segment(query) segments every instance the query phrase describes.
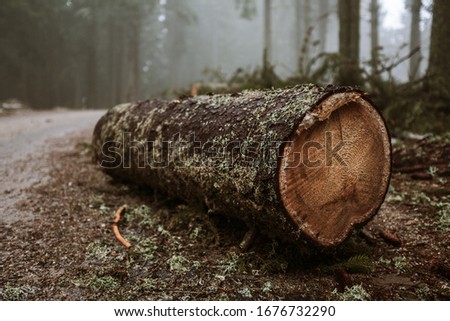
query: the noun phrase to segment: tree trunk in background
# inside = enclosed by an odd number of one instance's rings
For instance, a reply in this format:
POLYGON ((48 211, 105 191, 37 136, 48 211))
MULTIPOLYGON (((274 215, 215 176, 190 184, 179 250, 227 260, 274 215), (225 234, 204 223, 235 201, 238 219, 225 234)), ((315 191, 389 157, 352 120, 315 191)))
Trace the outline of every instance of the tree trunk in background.
POLYGON ((283 90, 259 91, 246 91, 239 94, 204 96, 172 101, 147 101, 116 106, 100 119, 95 128, 93 138, 93 148, 96 160, 110 176, 137 184, 150 186, 197 204, 204 203, 213 211, 236 217, 246 222, 250 227, 296 243, 305 235, 320 246, 340 245, 355 227, 367 222, 377 211, 383 200, 389 184, 390 170, 390 142, 384 122, 378 112, 362 93, 347 87, 333 87, 321 88, 311 84, 283 90))
POLYGON ((276 77, 272 63, 272 16, 271 18, 272 10, 272 0, 265 0, 264 5, 264 36, 263 59, 262 76, 263 86, 267 88, 272 87, 276 77))
POLYGON ((450 45, 450 1, 444 0, 434 0, 433 7, 433 16, 431 36, 430 47, 429 65, 428 70, 429 83, 432 87, 431 90, 434 91, 444 99, 450 99, 450 65, 449 61, 450 45))
POLYGON ((91 19, 93 20, 89 22, 90 24, 87 42, 87 54, 86 73, 87 91, 85 94, 86 96, 86 108, 95 108, 98 106, 97 97, 97 83, 98 85, 97 76, 98 65, 97 62, 97 36, 96 19, 91 19))
POLYGON ((272 51, 272 43, 271 38, 272 34, 271 29, 272 29, 271 22, 271 13, 272 9, 271 7, 272 3, 271 0, 265 0, 264 5, 264 34, 263 57, 263 74, 267 74, 269 70, 271 65, 272 51))
POLYGON ((320 0, 319 4, 320 8, 320 13, 319 20, 320 18, 319 27, 319 41, 320 39, 319 48, 319 53, 322 53, 326 52, 328 27, 328 22, 330 13, 329 10, 330 10, 329 5, 329 0, 320 0))
POLYGON ((120 69, 120 75, 118 85, 119 85, 120 97, 119 103, 129 101, 129 93, 130 71, 131 67, 130 62, 130 53, 131 49, 129 45, 129 39, 131 36, 129 32, 129 28, 128 24, 121 26, 121 31, 122 39, 120 43, 125 44, 120 47, 121 52, 119 64, 115 67, 120 69))
POLYGON ((29 75, 28 69, 29 67, 26 59, 21 65, 20 74, 21 75, 20 80, 20 87, 19 93, 21 94, 17 96, 22 97, 26 103, 27 102, 28 102, 29 97, 28 90, 28 80, 29 78, 28 73, 29 75))
POLYGON ((420 49, 421 43, 420 18, 421 0, 411 0, 410 3, 411 16, 410 37, 410 53, 420 48, 415 54, 411 56, 410 60, 409 69, 409 80, 412 81, 416 80, 419 75, 420 63, 422 58, 420 49))
POLYGON ((140 80, 140 59, 139 55, 140 49, 140 42, 141 18, 138 6, 133 6, 131 14, 131 20, 129 25, 130 29, 129 36, 129 48, 130 46, 129 55, 129 80, 127 98, 128 101, 134 101, 138 99, 139 88, 140 80))
POLYGON ((114 41, 116 30, 114 21, 112 17, 108 17, 108 49, 109 47, 108 54, 108 89, 109 93, 108 100, 106 100, 110 102, 110 106, 117 103, 116 98, 115 92, 116 88, 116 73, 115 62, 116 58, 115 45, 115 41, 114 41))
POLYGON ((119 103, 124 101, 123 96, 123 87, 122 85, 124 81, 123 71, 124 69, 124 60, 125 52, 124 54, 125 49, 123 45, 125 37, 124 32, 124 27, 120 24, 115 24, 115 28, 116 32, 113 36, 115 40, 114 45, 114 66, 113 66, 115 73, 115 87, 114 91, 115 95, 115 104, 119 103))
POLYGON ((360 25, 360 0, 339 0, 338 3, 339 27, 339 53, 342 59, 337 81, 342 85, 356 85, 361 83, 359 64, 360 25))
POLYGON ((83 103, 83 88, 82 84, 83 82, 83 78, 82 74, 83 72, 82 68, 77 68, 75 69, 74 80, 74 101, 73 106, 78 109, 84 108, 83 103))
POLYGON ((295 24, 296 46, 295 51, 296 49, 295 55, 297 59, 297 70, 300 74, 302 70, 302 56, 301 58, 302 52, 302 47, 304 40, 305 29, 304 31, 303 29, 304 25, 303 22, 303 18, 304 16, 302 4, 301 0, 294 0, 295 2, 295 24))
POLYGON ((304 26, 303 30, 305 32, 303 36, 302 49, 300 54, 301 56, 301 67, 303 71, 305 71, 309 62, 310 58, 310 49, 312 46, 312 34, 313 28, 312 30, 311 9, 311 4, 309 0, 303 0, 303 8, 304 12, 303 14, 304 18, 303 20, 304 26))
POLYGON ((297 70, 299 74, 304 74, 306 68, 310 58, 310 50, 312 39, 311 40, 312 33, 311 10, 311 4, 309 0, 296 0, 296 19, 297 51, 297 70))
POLYGON ((180 6, 180 2, 171 0, 167 2, 166 6, 168 14, 166 18, 167 36, 168 60, 171 62, 168 65, 168 86, 170 90, 181 87, 183 81, 177 71, 182 68, 180 63, 184 54, 185 56, 185 41, 184 37, 185 29, 185 22, 181 21, 180 20, 176 13, 176 6, 180 6))
POLYGON ((373 75, 377 74, 378 69, 379 55, 379 7, 378 0, 371 0, 370 6, 371 28, 371 70, 373 75))

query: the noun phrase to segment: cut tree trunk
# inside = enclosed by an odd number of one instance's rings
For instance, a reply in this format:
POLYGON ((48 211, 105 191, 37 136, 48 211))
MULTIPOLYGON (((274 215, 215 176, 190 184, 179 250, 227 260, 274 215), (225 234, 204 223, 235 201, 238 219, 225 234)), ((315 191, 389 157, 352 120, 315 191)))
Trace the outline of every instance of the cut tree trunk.
POLYGON ((93 142, 96 160, 107 173, 114 177, 159 189, 170 195, 196 202, 201 201, 214 211, 242 219, 251 228, 295 242, 306 236, 317 244, 323 246, 334 246, 342 243, 354 228, 367 222, 377 211, 382 203, 389 184, 391 165, 390 141, 384 121, 372 104, 362 92, 346 87, 321 87, 306 85, 283 90, 245 91, 241 93, 193 97, 182 100, 162 101, 147 101, 116 106, 100 119, 94 131, 93 142))

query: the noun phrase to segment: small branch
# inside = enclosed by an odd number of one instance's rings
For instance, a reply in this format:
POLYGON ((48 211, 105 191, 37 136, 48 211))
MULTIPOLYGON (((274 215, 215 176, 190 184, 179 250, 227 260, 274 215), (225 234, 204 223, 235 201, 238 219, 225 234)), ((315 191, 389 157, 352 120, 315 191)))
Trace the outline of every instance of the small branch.
POLYGON ((394 234, 389 232, 388 231, 383 229, 379 229, 379 235, 388 243, 396 247, 400 247, 402 244, 401 240, 394 234))
POLYGON ((376 243, 376 239, 374 235, 373 235, 367 230, 363 228, 363 229, 360 230, 360 235, 370 244, 374 244, 376 243))
POLYGON ((125 205, 123 205, 117 210, 113 221, 112 228, 114 235, 118 241, 122 243, 127 249, 131 247, 132 245, 124 238, 121 235, 117 225, 120 220, 121 215, 122 213, 125 209, 125 205))
POLYGON ((348 273, 343 268, 339 268, 334 270, 334 274, 336 282, 337 282, 339 291, 342 292, 348 287, 349 289, 353 284, 352 279, 348 273))
POLYGON ((118 223, 120 220, 121 215, 125 209, 125 205, 123 205, 116 211, 115 216, 113 222, 114 224, 118 224, 118 223))
POLYGON ((420 165, 406 166, 398 167, 394 165, 393 170, 395 172, 407 174, 421 171, 426 170, 429 168, 429 165, 420 165))
POLYGON ((252 244, 257 232, 255 228, 251 228, 251 229, 247 231, 241 243, 240 244, 240 249, 243 251, 241 252, 246 252, 252 244))
POLYGON ((394 164, 393 171, 395 172, 407 174, 412 173, 418 172, 422 172, 428 170, 430 166, 443 167, 445 168, 447 165, 446 163, 430 162, 431 163, 408 166, 395 166, 394 164))
POLYGON ((419 173, 414 173, 410 175, 411 178, 415 180, 432 180, 433 178, 433 176, 429 173, 421 172, 417 172, 419 173))
POLYGON ((415 54, 420 51, 420 45, 412 50, 406 55, 400 58, 396 61, 387 66, 383 66, 383 68, 377 71, 374 75, 377 75, 382 73, 386 71, 389 72, 403 62, 409 59, 415 54))

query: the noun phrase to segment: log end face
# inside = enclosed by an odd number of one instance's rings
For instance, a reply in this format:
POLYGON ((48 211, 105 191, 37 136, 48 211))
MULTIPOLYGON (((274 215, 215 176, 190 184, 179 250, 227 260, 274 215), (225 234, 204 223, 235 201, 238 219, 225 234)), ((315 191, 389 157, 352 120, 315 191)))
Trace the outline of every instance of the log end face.
POLYGON ((389 184, 391 165, 391 152, 389 136, 383 119, 374 107, 357 92, 335 94, 329 97, 305 118, 284 148, 278 172, 280 194, 284 207, 295 225, 316 243, 323 246, 334 246, 343 243, 354 227, 365 223, 376 214, 384 199, 389 184))

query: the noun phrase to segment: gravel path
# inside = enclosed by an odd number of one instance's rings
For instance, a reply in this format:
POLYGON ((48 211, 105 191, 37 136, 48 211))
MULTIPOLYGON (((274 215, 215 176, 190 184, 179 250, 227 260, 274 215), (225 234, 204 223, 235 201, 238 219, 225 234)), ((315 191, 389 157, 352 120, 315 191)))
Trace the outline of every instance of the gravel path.
POLYGON ((52 140, 83 131, 92 131, 97 121, 105 112, 104 110, 96 110, 92 111, 61 111, 27 112, 19 114, 0 117, 0 223, 11 223, 20 220, 33 218, 30 213, 19 211, 13 207, 16 203, 26 197, 22 190, 47 182, 48 177, 48 152, 56 148, 61 149, 65 146, 52 144, 52 140))

